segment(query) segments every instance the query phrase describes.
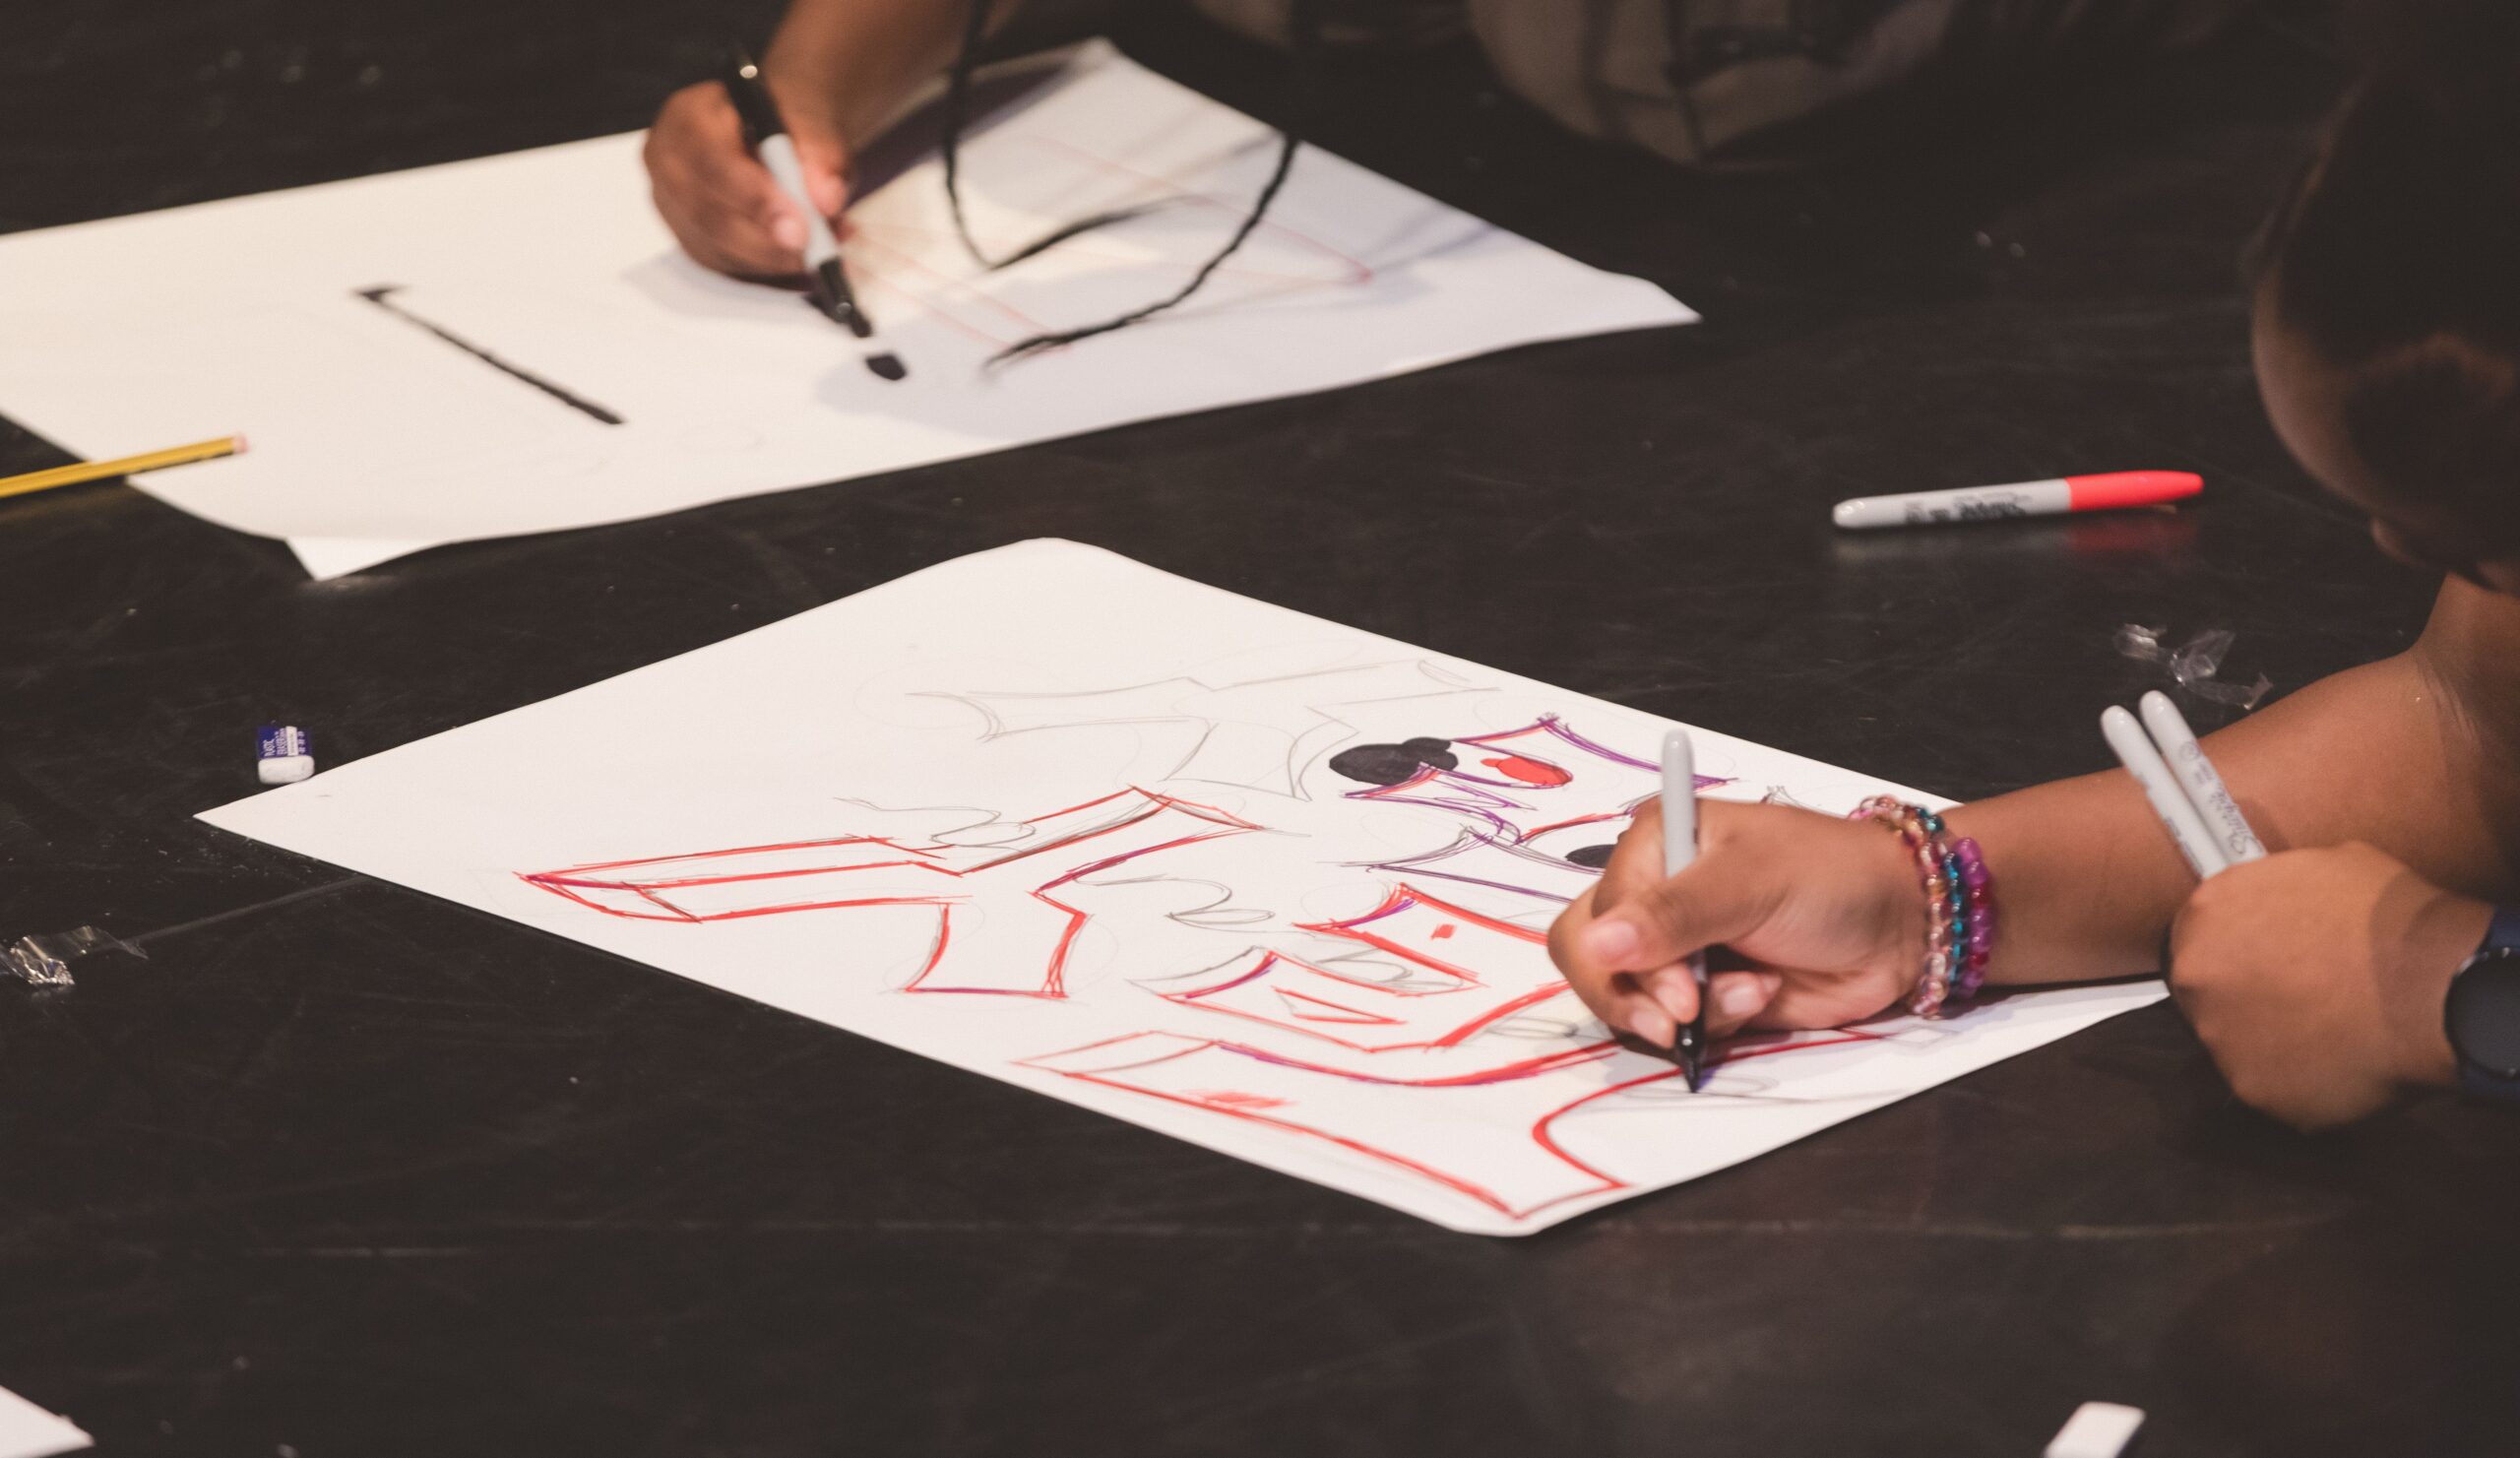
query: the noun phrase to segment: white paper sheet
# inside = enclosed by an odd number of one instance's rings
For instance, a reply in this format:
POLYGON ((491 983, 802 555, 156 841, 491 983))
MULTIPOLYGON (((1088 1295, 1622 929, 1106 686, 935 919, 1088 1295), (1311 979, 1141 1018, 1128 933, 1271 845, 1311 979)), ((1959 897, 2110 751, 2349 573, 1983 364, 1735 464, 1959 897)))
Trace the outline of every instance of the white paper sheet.
MULTIPOLYGON (((1466 1231, 1512 1235, 1732 1164, 2161 996, 2157 983, 2021 995, 1941 1023, 1901 1018, 1843 1033, 1745 1040, 1726 1049, 1704 1093, 1688 1095, 1670 1063, 1612 1046, 1552 971, 1541 933, 1638 802, 1655 793, 1662 721, 1184 581, 1092 547, 1039 540, 956 560, 727 641, 206 813, 213 824, 489 912, 1466 1231)), ((1703 730, 1698 763, 1715 796, 1791 798, 1833 811, 1895 786, 1703 730)))
POLYGON ((94 1446, 91 1437, 73 1424, 6 1390, 0 1388, 0 1458, 46 1458, 94 1446))
POLYGON ((716 277, 682 257, 651 207, 637 134, 0 238, 0 412, 72 451, 97 458, 243 431, 251 453, 142 478, 152 494, 233 529, 289 539, 317 576, 345 572, 430 544, 628 520, 738 496, 933 463, 1138 420, 1342 386, 1527 343, 1690 321, 1696 316, 1650 284, 1590 269, 1317 150, 1305 150, 1265 223, 1190 304, 1159 320, 991 373, 988 356, 1042 328, 1093 323, 1168 294, 1229 235, 1274 160, 1274 131, 1093 45, 1058 80, 1000 113, 965 150, 965 194, 976 234, 996 254, 1097 211, 1143 202, 1162 207, 990 276, 953 238, 936 162, 915 165, 855 205, 847 258, 862 301, 913 374, 896 385, 870 375, 849 339, 792 293, 716 277), (431 324, 625 421, 611 425, 430 334, 431 324))

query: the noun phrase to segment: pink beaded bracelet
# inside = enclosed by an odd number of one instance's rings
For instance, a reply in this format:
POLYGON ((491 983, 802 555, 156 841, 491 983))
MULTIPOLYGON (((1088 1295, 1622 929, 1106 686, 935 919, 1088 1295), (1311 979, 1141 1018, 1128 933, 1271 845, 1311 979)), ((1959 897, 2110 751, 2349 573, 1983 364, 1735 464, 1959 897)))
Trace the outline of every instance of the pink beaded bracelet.
POLYGON ((1937 1017, 1982 988, 1995 931, 1992 879, 1979 845, 1969 837, 1953 842, 1939 813, 1887 796, 1875 796, 1861 803, 1850 818, 1877 820, 1899 836, 1915 856, 1928 906, 1922 971, 1909 998, 1909 1009, 1920 1017, 1937 1017))

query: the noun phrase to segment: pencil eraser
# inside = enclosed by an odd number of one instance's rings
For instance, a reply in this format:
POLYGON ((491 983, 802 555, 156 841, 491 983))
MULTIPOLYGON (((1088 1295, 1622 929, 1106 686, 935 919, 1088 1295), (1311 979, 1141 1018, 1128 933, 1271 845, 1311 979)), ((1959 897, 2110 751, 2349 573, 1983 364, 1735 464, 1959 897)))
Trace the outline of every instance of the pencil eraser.
POLYGON ((294 727, 266 724, 259 729, 257 739, 257 770, 261 784, 277 786, 304 781, 315 772, 315 763, 311 753, 311 742, 304 731, 294 727))
POLYGON ((2076 1411, 2044 1451, 2047 1458, 2118 1458, 2144 1422, 2145 1414, 2139 1409, 2108 1402, 2086 1402, 2076 1411))

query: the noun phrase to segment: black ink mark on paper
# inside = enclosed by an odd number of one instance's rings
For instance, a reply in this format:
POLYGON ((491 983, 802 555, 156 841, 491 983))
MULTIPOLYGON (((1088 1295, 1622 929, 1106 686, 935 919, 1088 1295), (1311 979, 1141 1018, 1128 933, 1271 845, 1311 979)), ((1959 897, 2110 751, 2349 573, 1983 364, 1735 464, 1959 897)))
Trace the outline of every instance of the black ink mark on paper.
MULTIPOLYGON (((873 334, 872 324, 852 301, 845 307, 836 305, 832 286, 827 286, 807 292, 806 302, 819 314, 848 329, 860 341, 868 340, 873 334)), ((870 372, 889 382, 899 382, 909 373, 906 363, 890 350, 862 354, 861 361, 870 372)), ((836 280, 840 277, 834 265, 830 277, 836 280)))
POLYGON ((481 361, 610 426, 624 424, 623 417, 611 411, 575 394, 561 386, 502 358, 391 300, 390 295, 399 292, 404 285, 382 285, 354 290, 357 296, 420 328, 481 361))
POLYGON ((1355 745, 1341 752, 1330 760, 1330 769, 1346 778, 1372 785, 1393 786, 1411 779, 1426 768, 1452 770, 1458 767, 1459 758, 1450 752, 1450 740, 1422 736, 1395 744, 1386 743, 1355 745))

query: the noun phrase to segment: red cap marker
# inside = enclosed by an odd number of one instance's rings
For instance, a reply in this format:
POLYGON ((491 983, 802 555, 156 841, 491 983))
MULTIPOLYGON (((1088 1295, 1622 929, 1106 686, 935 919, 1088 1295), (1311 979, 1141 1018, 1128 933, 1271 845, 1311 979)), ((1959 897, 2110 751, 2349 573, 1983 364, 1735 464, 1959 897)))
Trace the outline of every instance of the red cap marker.
POLYGON ((2186 473, 2145 471, 2085 475, 1991 486, 1850 499, 1833 507, 1833 520, 1840 529, 1860 530, 1992 520, 2159 505, 2194 496, 2202 490, 2202 476, 2186 473))

